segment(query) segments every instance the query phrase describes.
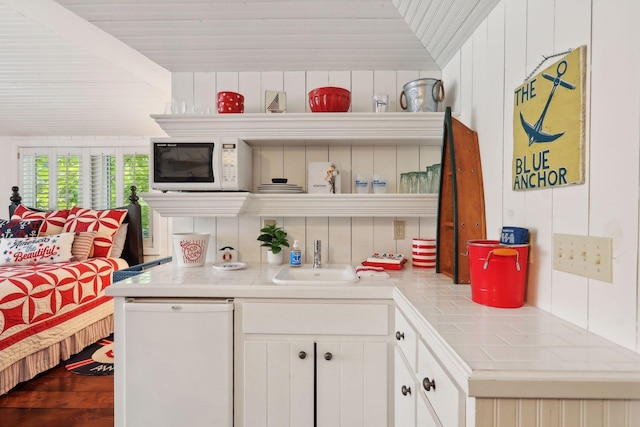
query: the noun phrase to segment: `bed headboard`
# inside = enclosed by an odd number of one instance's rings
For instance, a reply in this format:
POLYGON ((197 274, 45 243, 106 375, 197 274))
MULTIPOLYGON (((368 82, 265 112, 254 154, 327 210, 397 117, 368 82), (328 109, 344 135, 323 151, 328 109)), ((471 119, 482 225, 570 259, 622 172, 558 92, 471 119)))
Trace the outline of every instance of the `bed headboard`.
MULTIPOLYGON (((143 251, 142 226, 142 217, 140 204, 138 202, 139 198, 136 192, 136 186, 131 186, 128 199, 130 203, 126 206, 117 209, 126 209, 128 212, 123 222, 128 223, 127 236, 122 254, 122 258, 126 260, 130 266, 141 264, 144 262, 143 251)), ((12 194, 10 198, 11 203, 9 206, 9 219, 12 216, 15 210, 22 200, 17 186, 12 186, 12 194)), ((38 211, 42 212, 43 210, 29 207, 30 210, 38 211)))

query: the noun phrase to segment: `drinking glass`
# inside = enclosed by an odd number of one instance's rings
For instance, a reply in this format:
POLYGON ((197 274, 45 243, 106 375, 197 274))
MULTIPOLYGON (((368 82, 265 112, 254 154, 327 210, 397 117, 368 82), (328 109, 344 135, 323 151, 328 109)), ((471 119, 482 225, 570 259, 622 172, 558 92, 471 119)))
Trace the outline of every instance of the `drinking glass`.
POLYGON ((386 188, 387 184, 385 176, 380 174, 374 174, 372 184, 374 193, 386 193, 386 188))
POLYGON ((354 184, 356 193, 360 193, 360 194, 369 192, 369 177, 365 175, 361 174, 356 174, 355 177, 354 184))
POLYGON ((418 179, 417 176, 417 172, 409 172, 408 175, 409 176, 408 181, 408 192, 411 193, 417 193, 417 183, 418 179))
POLYGON ((373 98, 374 110, 376 113, 383 112, 387 112, 388 110, 388 95, 386 94, 376 94, 373 98))
POLYGON ((401 173, 400 176, 400 188, 399 192, 402 193, 409 193, 409 173, 401 173))
POLYGON ((429 189, 427 183, 427 172, 421 171, 417 173, 417 192, 420 193, 428 193, 429 189))
POLYGON ((441 166, 440 164, 435 164, 430 167, 432 167, 431 186, 431 193, 438 193, 439 191, 440 184, 441 166))
POLYGON ((425 193, 432 193, 433 171, 433 170, 432 166, 427 166, 425 171, 426 177, 426 181, 425 193))

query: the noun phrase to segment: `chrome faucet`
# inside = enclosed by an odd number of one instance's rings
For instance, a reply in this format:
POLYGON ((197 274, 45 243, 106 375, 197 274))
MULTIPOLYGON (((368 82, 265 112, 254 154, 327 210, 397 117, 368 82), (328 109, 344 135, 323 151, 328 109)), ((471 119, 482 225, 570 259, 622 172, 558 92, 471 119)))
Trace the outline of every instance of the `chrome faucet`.
POLYGON ((321 268, 321 240, 314 240, 314 249, 313 264, 313 268, 321 268))

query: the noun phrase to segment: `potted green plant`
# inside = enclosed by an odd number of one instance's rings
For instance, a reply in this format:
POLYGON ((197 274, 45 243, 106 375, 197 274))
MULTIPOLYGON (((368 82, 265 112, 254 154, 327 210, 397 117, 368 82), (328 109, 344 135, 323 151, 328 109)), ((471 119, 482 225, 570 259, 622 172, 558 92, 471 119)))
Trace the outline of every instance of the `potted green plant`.
POLYGON ((284 246, 289 247, 289 244, 286 231, 281 227, 279 227, 274 223, 264 227, 260 231, 261 233, 257 239, 257 240, 262 242, 261 247, 268 247, 267 260, 269 264, 282 264, 283 258, 282 247, 284 246))

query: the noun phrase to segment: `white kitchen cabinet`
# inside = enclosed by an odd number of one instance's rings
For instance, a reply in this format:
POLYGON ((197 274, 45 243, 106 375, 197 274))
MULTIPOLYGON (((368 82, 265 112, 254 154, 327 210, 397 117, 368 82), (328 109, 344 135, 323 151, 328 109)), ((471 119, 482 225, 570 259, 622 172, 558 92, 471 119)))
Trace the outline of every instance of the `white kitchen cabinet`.
POLYGON ((156 426, 231 427, 233 410, 233 378, 232 374, 233 358, 233 304, 224 299, 170 299, 143 298, 139 299, 129 299, 123 304, 118 301, 116 314, 121 318, 116 327, 116 373, 119 383, 125 386, 116 397, 116 426, 139 427, 156 426))
POLYGON ((236 342, 236 403, 235 414, 236 426, 259 427, 313 427, 383 427, 389 425, 389 403, 388 386, 390 305, 385 303, 340 303, 236 302, 236 324, 238 328, 236 342))
POLYGON ((244 379, 242 399, 236 402, 236 408, 241 405, 244 409, 240 419, 243 423, 239 423, 236 415, 236 425, 261 427, 272 426, 291 426, 314 427, 313 413, 314 391, 309 385, 314 382, 314 346, 312 341, 278 341, 256 340, 244 342, 244 359, 240 361, 244 379))
POLYGON ((465 425, 464 406, 465 396, 433 354, 416 329, 397 307, 395 313, 395 337, 397 342, 394 361, 396 376, 396 381, 394 393, 396 414, 396 427, 433 426, 461 427, 465 425), (411 411, 411 418, 405 418, 407 411, 411 411), (411 408, 407 407, 411 399, 411 408))

